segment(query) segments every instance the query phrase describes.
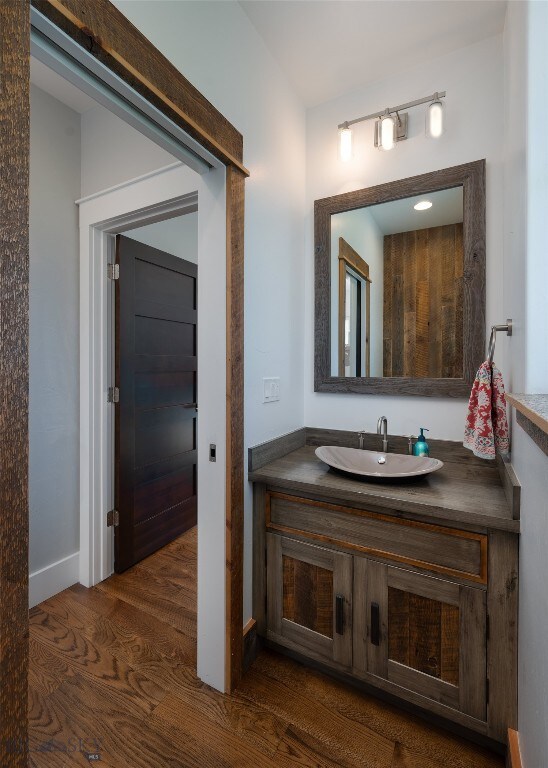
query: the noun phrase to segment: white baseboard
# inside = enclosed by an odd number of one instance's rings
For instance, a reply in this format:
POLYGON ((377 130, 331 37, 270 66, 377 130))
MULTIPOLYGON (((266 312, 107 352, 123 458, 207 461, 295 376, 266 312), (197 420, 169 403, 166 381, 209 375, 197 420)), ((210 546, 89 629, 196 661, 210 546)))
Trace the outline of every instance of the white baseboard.
POLYGON ((79 578, 79 551, 73 554, 30 574, 29 581, 29 607, 31 608, 49 598, 78 582, 79 578))

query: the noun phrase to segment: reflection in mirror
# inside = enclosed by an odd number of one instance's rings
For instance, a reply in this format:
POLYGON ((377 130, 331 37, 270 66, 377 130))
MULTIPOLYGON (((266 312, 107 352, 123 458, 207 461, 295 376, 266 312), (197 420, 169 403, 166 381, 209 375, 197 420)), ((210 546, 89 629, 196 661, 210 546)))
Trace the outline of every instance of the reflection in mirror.
POLYGON ((341 237, 339 241, 338 262, 339 266, 338 273, 338 376, 369 376, 370 366, 369 331, 370 311, 370 287, 369 266, 349 244, 341 237))
POLYGON ((352 377, 463 378, 463 186, 453 188, 338 213, 331 216, 331 376, 352 377))

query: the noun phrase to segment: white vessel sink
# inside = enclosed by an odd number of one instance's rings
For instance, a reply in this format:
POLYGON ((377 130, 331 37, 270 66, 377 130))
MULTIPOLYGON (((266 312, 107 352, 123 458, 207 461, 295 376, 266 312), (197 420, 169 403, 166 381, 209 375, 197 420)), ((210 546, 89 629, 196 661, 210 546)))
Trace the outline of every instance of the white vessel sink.
POLYGON ((443 462, 429 457, 418 457, 400 454, 378 452, 367 450, 333 446, 322 446, 315 449, 316 456, 331 467, 356 475, 378 478, 400 478, 413 477, 428 474, 443 467, 443 462))

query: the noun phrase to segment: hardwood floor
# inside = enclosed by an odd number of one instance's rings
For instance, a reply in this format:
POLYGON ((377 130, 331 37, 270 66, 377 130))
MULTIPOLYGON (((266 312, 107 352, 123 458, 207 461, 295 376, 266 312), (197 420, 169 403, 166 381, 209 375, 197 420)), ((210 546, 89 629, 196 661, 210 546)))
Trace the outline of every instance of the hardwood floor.
POLYGON ((34 768, 66 768, 89 765, 96 753, 103 768, 198 768, 300 766, 384 768, 503 768, 503 759, 272 652, 262 652, 234 695, 224 697, 196 678, 196 533, 195 528, 122 575, 116 575, 91 590, 76 585, 30 611, 30 765, 34 768))

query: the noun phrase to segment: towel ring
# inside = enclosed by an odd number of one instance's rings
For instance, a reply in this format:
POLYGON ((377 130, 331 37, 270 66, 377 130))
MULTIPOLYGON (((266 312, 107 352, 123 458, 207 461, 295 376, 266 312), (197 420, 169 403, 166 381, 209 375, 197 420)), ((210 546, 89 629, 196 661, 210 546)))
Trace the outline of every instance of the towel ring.
POLYGON ((491 332, 489 344, 488 349, 488 362, 492 365, 495 350, 496 338, 496 333, 502 331, 506 331, 507 336, 512 336, 512 319, 508 319, 506 324, 493 325, 491 328, 491 332))

